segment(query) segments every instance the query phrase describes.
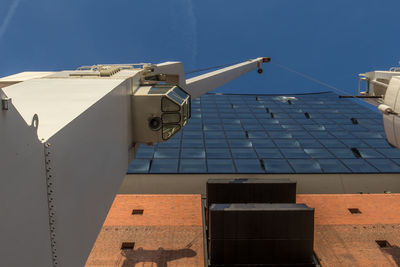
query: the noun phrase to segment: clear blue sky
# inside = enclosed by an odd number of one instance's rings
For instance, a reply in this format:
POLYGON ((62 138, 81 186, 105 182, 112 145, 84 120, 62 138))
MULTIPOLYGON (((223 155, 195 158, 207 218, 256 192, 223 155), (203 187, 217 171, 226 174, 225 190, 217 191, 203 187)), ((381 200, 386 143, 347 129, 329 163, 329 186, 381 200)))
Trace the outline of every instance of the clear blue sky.
MULTIPOLYGON (((400 59, 400 35, 398 31, 400 0, 387 1, 345 0, 324 1, 320 0, 261 0, 257 1, 189 0, 156 1, 152 0, 139 1, 127 0, 102 1, 98 0, 72 0, 66 1, 44 0, 0 0, 0 77, 27 70, 51 70, 74 69, 82 65, 102 63, 132 63, 147 62, 156 63, 172 60, 184 61, 186 71, 262 56, 271 57, 274 62, 287 66, 354 94, 356 90, 358 73, 397 66, 400 59)), ((243 93, 297 93, 325 91, 329 89, 271 65, 267 65, 263 75, 252 73, 233 82, 218 91, 222 92, 243 93)))

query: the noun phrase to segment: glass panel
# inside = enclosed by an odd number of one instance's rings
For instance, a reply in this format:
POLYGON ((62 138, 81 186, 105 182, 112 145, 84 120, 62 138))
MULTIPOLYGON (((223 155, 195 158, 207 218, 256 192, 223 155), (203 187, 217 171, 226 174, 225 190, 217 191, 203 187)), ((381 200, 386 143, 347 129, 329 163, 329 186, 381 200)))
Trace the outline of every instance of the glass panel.
POLYGON ((182 147, 187 148, 203 148, 204 146, 203 139, 183 139, 182 142, 182 147))
POLYGON ((367 129, 363 127, 358 124, 359 125, 355 125, 351 124, 353 125, 342 125, 343 128, 351 132, 354 131, 364 131, 367 129))
POLYGON ((384 158, 384 156, 376 151, 376 150, 368 148, 361 148, 359 149, 358 149, 360 153, 363 158, 384 158))
POLYGON ((351 159, 355 158, 355 156, 351 150, 350 148, 329 148, 329 151, 334 154, 337 158, 342 159, 351 159))
POLYGON ((336 139, 319 139, 318 141, 326 147, 331 148, 341 148, 341 147, 345 148, 346 146, 338 140, 336 139))
POLYGON ((248 131, 248 138, 263 139, 268 138, 267 134, 263 131, 248 131))
POLYGON ((226 142, 224 139, 206 139, 205 141, 207 149, 210 148, 221 148, 228 147, 227 143, 226 142))
POLYGON ((209 119, 211 118, 213 119, 218 118, 218 114, 215 112, 213 113, 203 113, 202 117, 205 119, 209 119))
POLYGON ((224 127, 227 125, 235 124, 236 126, 236 124, 239 125, 241 124, 241 121, 238 119, 222 119, 222 121, 224 125, 224 127))
POLYGON ((334 158, 334 156, 325 149, 323 148, 308 148, 303 150, 313 158, 334 158))
POLYGON ((142 145, 143 146, 140 146, 136 154, 136 159, 149 159, 153 158, 154 152, 154 147, 146 147, 142 145))
POLYGON ((203 122, 206 124, 221 124, 221 120, 218 118, 208 118, 203 122))
POLYGON ((205 131, 204 134, 206 139, 225 139, 225 135, 224 132, 220 131, 205 131))
POLYGON ((282 139, 293 138, 291 134, 287 132, 283 131, 267 131, 268 135, 272 138, 282 139))
POLYGON ((325 139, 334 138, 334 136, 332 136, 332 135, 325 131, 310 131, 310 134, 314 137, 318 139, 325 139))
POLYGON ((228 139, 230 147, 237 147, 239 148, 252 147, 252 143, 248 140, 244 139, 230 139, 229 141, 228 139))
POLYGON ((204 124, 203 130, 204 129, 206 131, 215 131, 222 130, 222 125, 218 124, 204 124))
POLYGON ((360 148, 364 147, 368 147, 368 145, 363 142, 359 139, 354 139, 355 138, 351 139, 343 139, 340 141, 347 145, 350 148, 355 147, 360 148))
POLYGON ((371 138, 384 138, 381 134, 374 132, 352 132, 352 134, 362 139, 371 138))
POLYGON ((163 113, 162 115, 162 119, 163 123, 179 123, 181 118, 179 117, 181 117, 179 113, 163 113))
POLYGON ((242 117, 241 122, 242 124, 249 125, 255 125, 259 124, 259 121, 257 119, 243 118, 242 117))
POLYGON ((339 160, 335 159, 318 159, 319 164, 322 169, 324 173, 345 173, 352 172, 342 164, 339 160))
POLYGON ((181 158, 205 158, 205 153, 204 149, 192 148, 183 148, 181 151, 181 158))
POLYGON ((310 131, 324 131, 326 130, 324 126, 320 125, 303 125, 304 128, 310 131))
POLYGON ((130 164, 128 168, 128 173, 132 174, 137 173, 148 173, 150 164, 150 160, 148 159, 134 159, 130 164))
POLYGON ((233 163, 231 159, 207 159, 208 168, 208 172, 211 173, 235 173, 235 169, 233 163))
POLYGON ((290 118, 290 116, 288 114, 284 113, 274 113, 274 118, 280 119, 283 118, 290 118))
POLYGON ((167 94, 167 95, 177 103, 180 105, 183 104, 184 99, 180 98, 179 95, 178 95, 173 91, 172 91, 167 94))
POLYGON ((180 106, 171 100, 166 97, 163 97, 161 101, 161 108, 163 112, 174 111, 178 111, 180 110, 180 106))
POLYGON ((298 147, 300 146, 299 142, 293 139, 276 139, 272 140, 274 141, 277 146, 277 147, 282 148, 287 148, 298 147))
POLYGON ((340 130, 342 131, 331 131, 330 133, 336 137, 342 139, 346 139, 346 138, 350 139, 354 139, 354 136, 348 132, 344 130, 340 130))
POLYGON ((170 138, 181 129, 180 125, 171 124, 167 125, 169 124, 165 125, 163 125, 162 130, 162 136, 164 140, 168 140, 170 138))
POLYGON ((231 154, 229 149, 225 148, 207 148, 207 158, 224 158, 226 159, 231 158, 231 154))
POLYGON ((157 149, 154 154, 154 158, 179 158, 179 151, 178 149, 164 148, 157 148, 157 149))
POLYGON ((235 139, 245 139, 246 137, 246 133, 243 131, 226 131, 225 133, 227 137, 227 138, 232 139, 230 138, 235 139))
POLYGON ((179 87, 175 87, 173 91, 181 98, 184 99, 189 96, 188 95, 187 93, 186 93, 181 89, 179 87))
POLYGON ((299 124, 303 126, 306 125, 315 125, 316 123, 316 122, 310 119, 295 119, 295 121, 299 124))
POLYGON ((201 125, 195 124, 191 124, 190 121, 189 122, 185 127, 184 129, 191 131, 202 131, 202 125, 200 124, 201 125))
POLYGON ((257 159, 236 159, 235 162, 238 172, 239 173, 265 173, 265 172, 262 168, 259 160, 257 159))
POLYGON ((260 120, 259 120, 262 124, 267 125, 279 124, 279 120, 275 119, 262 119, 260 120))
POLYGON ((150 173, 177 173, 178 165, 178 159, 154 159, 153 161, 152 159, 152 164, 151 166, 150 173))
POLYGON ((251 141, 254 147, 259 148, 272 148, 276 147, 275 143, 272 140, 268 139, 251 139, 251 141))
POLYGON ((301 138, 309 138, 313 139, 313 138, 308 132, 304 131, 291 131, 291 133, 293 137, 298 139, 301 138))
POLYGON ((321 173, 322 171, 319 164, 316 160, 310 159, 290 159, 289 162, 294 169, 296 173, 321 173))
POLYGON ((226 119, 230 118, 234 119, 238 119, 237 118, 236 114, 231 112, 232 113, 220 113, 221 118, 226 119))
POLYGON ((179 148, 180 146, 180 139, 174 139, 173 138, 169 139, 169 140, 165 142, 161 142, 157 144, 157 147, 162 148, 179 148))
POLYGON ((199 125, 201 127, 203 123, 202 119, 197 119, 193 118, 190 120, 189 121, 188 125, 199 125))
POLYGON ((292 125, 281 125, 282 128, 288 130, 292 131, 295 130, 304 130, 300 125, 294 124, 290 124, 292 125))
POLYGON ((301 147, 306 148, 323 148, 323 144, 322 146, 316 139, 298 139, 298 143, 299 142, 301 147))
POLYGON ((370 147, 377 148, 392 148, 392 147, 388 142, 386 139, 364 139, 362 140, 370 146, 370 147))
POLYGON ((185 127, 185 129, 183 133, 183 139, 200 139, 198 138, 202 139, 203 137, 203 133, 200 131, 187 131, 185 127))
POLYGON ((309 158, 309 155, 304 152, 303 149, 297 148, 282 148, 284 149, 280 149, 283 154, 286 158, 305 158, 303 159, 309 158))
POLYGON ((239 118, 243 119, 246 118, 254 118, 254 115, 250 113, 236 113, 235 117, 236 119, 236 117, 239 118))
POLYGON ((264 158, 268 159, 277 158, 283 158, 282 154, 280 152, 277 148, 256 148, 256 152, 257 152, 259 158, 264 158))
POLYGON ((380 148, 382 149, 377 149, 378 151, 384 155, 389 158, 400 158, 400 149, 394 148, 380 148))
POLYGON ((234 124, 230 125, 225 125, 227 124, 223 125, 223 127, 224 129, 229 131, 233 130, 238 131, 242 131, 243 129, 241 125, 242 124, 238 124, 232 125, 234 124))
POLYGON ((268 131, 277 131, 282 132, 283 128, 282 129, 281 125, 277 124, 271 124, 267 125, 263 124, 263 128, 268 131))
POLYGON ((257 158, 257 156, 255 152, 252 148, 248 149, 249 148, 231 148, 231 150, 233 158, 257 158))
POLYGON ((207 173, 206 163, 204 159, 182 159, 180 162, 179 172, 182 173, 207 173))
POLYGON ((266 171, 266 173, 291 173, 295 172, 293 170, 286 160, 282 159, 263 159, 264 164, 266 171))
POLYGON ((368 162, 363 159, 343 159, 342 162, 349 168, 354 172, 361 173, 374 173, 378 172, 378 170, 369 164, 368 163, 368 162))
POLYGON ((394 172, 392 173, 400 172, 400 166, 392 161, 388 159, 367 159, 368 164, 369 163, 378 169, 379 171, 384 172, 394 172))
POLYGON ((242 125, 244 129, 249 130, 260 131, 265 129, 261 126, 263 125, 257 124, 259 125, 253 124, 249 124, 245 125, 242 125))

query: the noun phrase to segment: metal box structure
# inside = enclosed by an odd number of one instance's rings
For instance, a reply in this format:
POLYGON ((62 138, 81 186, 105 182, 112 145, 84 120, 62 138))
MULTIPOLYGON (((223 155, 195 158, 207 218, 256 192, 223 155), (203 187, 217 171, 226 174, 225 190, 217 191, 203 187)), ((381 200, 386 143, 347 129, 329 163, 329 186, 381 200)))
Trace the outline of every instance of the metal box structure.
POLYGON ((296 203, 296 182, 294 182, 289 179, 252 179, 209 179, 207 182, 207 205, 209 208, 212 204, 225 203, 296 203))
POLYGON ((313 266, 313 242, 314 220, 314 209, 308 207, 304 204, 212 204, 209 212, 210 220, 208 233, 209 243, 209 257, 211 266, 260 265, 275 265, 294 266, 298 265, 305 266, 313 266))

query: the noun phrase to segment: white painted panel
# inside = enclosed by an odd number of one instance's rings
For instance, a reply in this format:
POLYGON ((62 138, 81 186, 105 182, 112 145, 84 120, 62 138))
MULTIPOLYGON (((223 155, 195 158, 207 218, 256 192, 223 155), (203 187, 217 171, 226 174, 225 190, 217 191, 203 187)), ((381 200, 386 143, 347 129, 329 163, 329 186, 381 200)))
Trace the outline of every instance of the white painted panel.
MULTIPOLYGON (((394 112, 399 112, 400 108, 400 103, 399 99, 400 95, 400 81, 397 77, 393 77, 390 81, 389 85, 387 89, 386 94, 384 98, 384 104, 392 108, 394 112)), ((399 147, 398 141, 400 138, 396 137, 396 132, 400 133, 400 129, 397 130, 396 127, 400 127, 400 123, 398 119, 395 115, 389 115, 391 114, 385 115, 384 113, 383 117, 384 127, 386 135, 388 142, 394 146, 399 147), (397 120, 397 125, 396 123, 397 120)))
POLYGON ((5 93, 12 99, 15 106, 26 122, 30 125, 33 117, 36 113, 39 118, 39 122, 38 135, 40 140, 42 139, 46 140, 60 130, 87 109, 107 94, 114 88, 124 81, 123 79, 104 79, 100 78, 96 79, 52 78, 54 79, 35 79, 26 81, 4 88, 5 93))
POLYGON ((129 155, 131 124, 131 110, 129 93, 131 88, 130 80, 127 80, 109 93, 67 125, 59 132, 49 139, 55 188, 56 232, 57 252, 60 267, 82 266, 84 265, 94 243, 109 209, 127 170, 130 159, 129 155))
POLYGON ((10 104, 8 111, 0 110, 0 138, 1 142, 0 151, 0 212, 1 216, 0 223, 0 266, 30 266, 47 267, 52 265, 51 256, 47 198, 44 153, 43 145, 37 139, 35 127, 29 127, 15 109, 14 105, 10 104))

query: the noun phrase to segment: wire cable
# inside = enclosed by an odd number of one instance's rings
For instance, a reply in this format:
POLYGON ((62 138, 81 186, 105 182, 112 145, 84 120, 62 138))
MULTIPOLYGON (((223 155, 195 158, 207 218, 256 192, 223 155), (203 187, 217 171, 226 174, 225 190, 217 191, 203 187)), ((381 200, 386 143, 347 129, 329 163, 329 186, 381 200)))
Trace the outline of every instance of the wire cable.
MULTIPOLYGON (((300 72, 288 67, 281 64, 276 63, 272 61, 269 63, 272 64, 278 67, 288 71, 296 74, 304 78, 332 89, 344 94, 350 96, 351 94, 332 85, 326 83, 310 76, 306 74, 300 72)), ((189 74, 196 73, 209 70, 222 68, 224 67, 231 66, 242 62, 233 62, 235 63, 226 64, 215 66, 199 69, 193 70, 186 72, 185 73, 185 74, 189 74)))
POLYGON ((351 94, 340 89, 336 87, 321 81, 317 79, 305 74, 290 68, 285 66, 271 61, 270 64, 272 64, 276 66, 286 70, 290 72, 294 73, 304 78, 322 85, 335 90, 339 92, 343 93, 346 95, 351 95, 351 94))

